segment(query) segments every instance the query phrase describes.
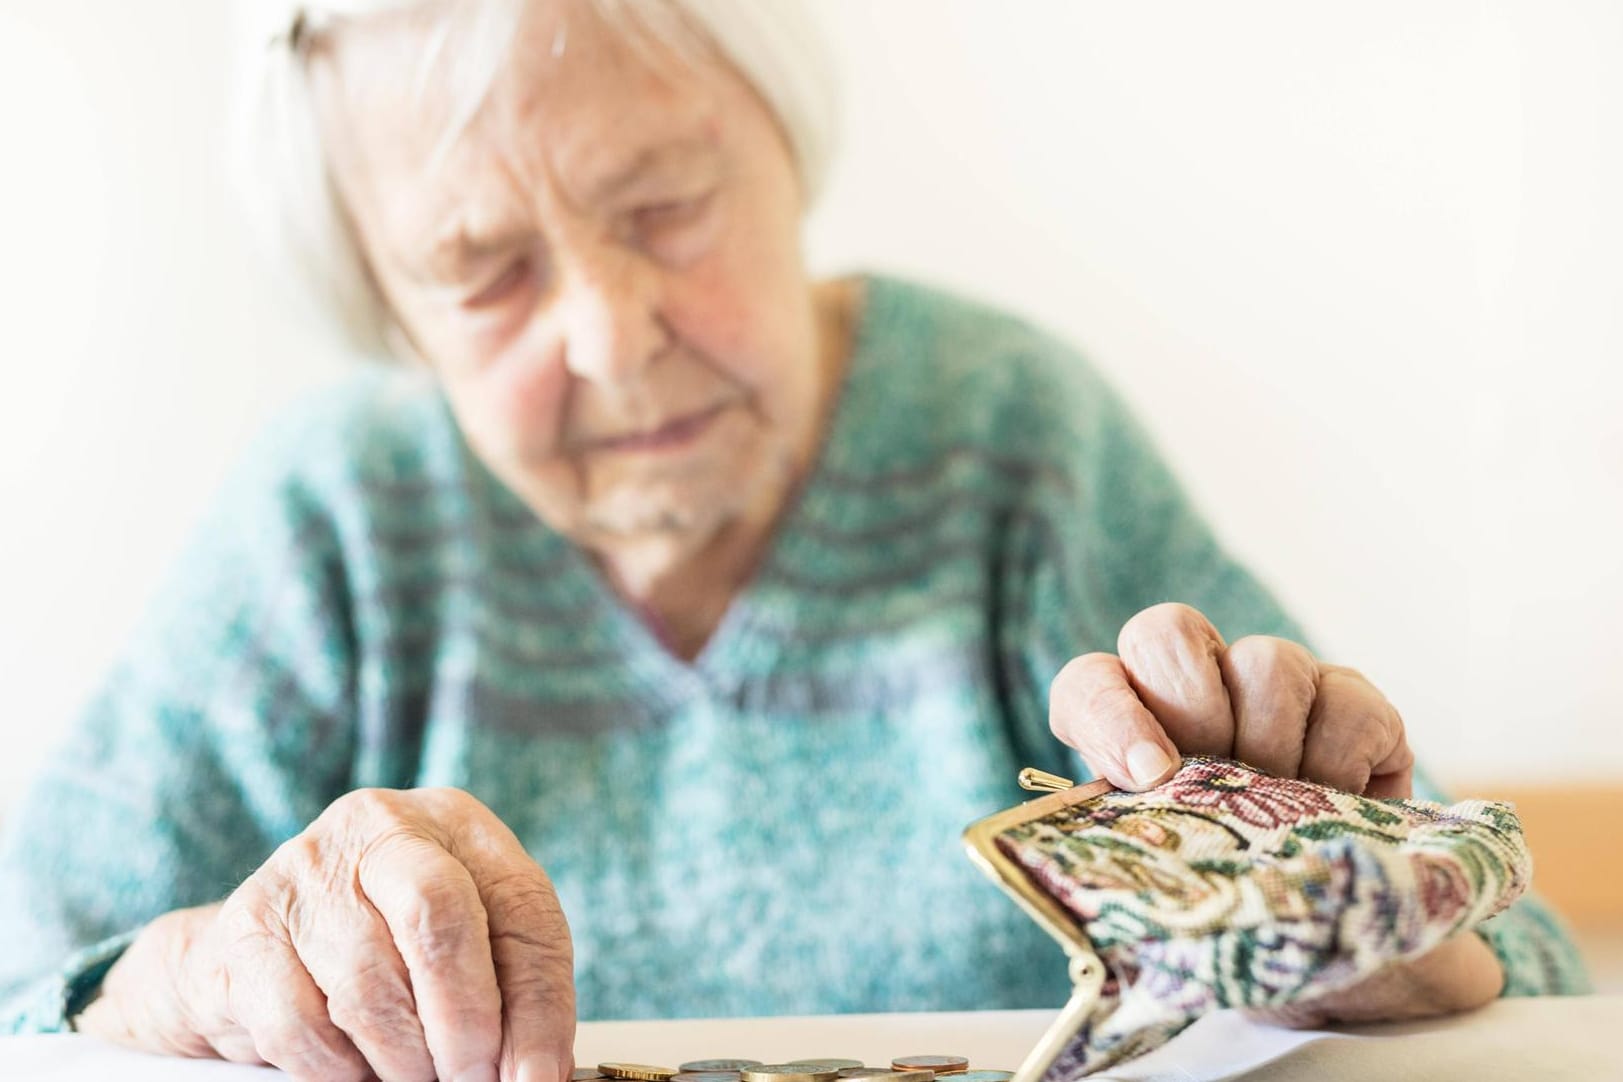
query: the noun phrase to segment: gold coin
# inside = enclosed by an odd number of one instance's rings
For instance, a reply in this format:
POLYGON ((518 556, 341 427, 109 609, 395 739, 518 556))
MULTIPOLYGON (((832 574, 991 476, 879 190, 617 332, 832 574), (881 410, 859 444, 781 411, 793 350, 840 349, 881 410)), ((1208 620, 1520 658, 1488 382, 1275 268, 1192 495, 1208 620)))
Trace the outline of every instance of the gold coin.
POLYGON ((897 1070, 923 1069, 933 1071, 936 1075, 961 1073, 968 1070, 968 1060, 962 1057, 937 1055, 922 1055, 897 1058, 892 1063, 892 1067, 897 1070))
POLYGON ((827 1058, 815 1058, 792 1061, 788 1061, 788 1065, 799 1066, 819 1065, 837 1071, 859 1068, 864 1066, 860 1060, 827 1058))
POLYGON ((762 1061, 750 1059, 710 1059, 683 1063, 679 1068, 681 1072, 713 1072, 717 1071, 732 1072, 738 1072, 748 1067, 760 1066, 762 1061))
POLYGON ((598 1070, 610 1078, 627 1079, 637 1082, 668 1082, 677 1072, 673 1069, 660 1066, 615 1062, 599 1063, 598 1070))
POLYGON ((741 1073, 741 1082, 834 1082, 838 1077, 838 1071, 827 1067, 819 1062, 808 1064, 784 1064, 762 1065, 744 1069, 741 1073))

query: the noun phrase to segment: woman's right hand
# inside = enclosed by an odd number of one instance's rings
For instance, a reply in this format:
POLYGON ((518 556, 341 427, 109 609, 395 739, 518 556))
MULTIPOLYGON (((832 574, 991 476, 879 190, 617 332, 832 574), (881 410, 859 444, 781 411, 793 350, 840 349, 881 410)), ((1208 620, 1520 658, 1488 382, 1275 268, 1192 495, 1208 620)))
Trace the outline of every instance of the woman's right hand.
POLYGON ((329 1080, 568 1082, 575 1027, 572 952, 567 924, 550 881, 508 828, 473 796, 455 789, 385 790, 355 790, 336 801, 303 832, 286 843, 222 903, 172 912, 147 925, 106 977, 100 995, 78 1018, 78 1031, 157 1052, 272 1064, 299 1078, 329 1080))

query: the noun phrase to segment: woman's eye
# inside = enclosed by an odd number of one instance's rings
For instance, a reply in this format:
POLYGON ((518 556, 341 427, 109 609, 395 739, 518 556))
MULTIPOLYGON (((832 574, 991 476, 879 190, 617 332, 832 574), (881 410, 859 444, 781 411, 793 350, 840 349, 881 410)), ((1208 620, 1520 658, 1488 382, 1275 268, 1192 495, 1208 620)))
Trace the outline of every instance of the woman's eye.
POLYGON ((707 192, 696 196, 648 204, 639 208, 633 213, 638 233, 644 236, 656 236, 667 231, 678 230, 700 221, 710 206, 713 193, 707 192))
POLYGON ((493 307, 512 295, 528 281, 532 273, 531 261, 527 258, 520 258, 507 265, 497 277, 461 302, 463 308, 473 310, 493 307))

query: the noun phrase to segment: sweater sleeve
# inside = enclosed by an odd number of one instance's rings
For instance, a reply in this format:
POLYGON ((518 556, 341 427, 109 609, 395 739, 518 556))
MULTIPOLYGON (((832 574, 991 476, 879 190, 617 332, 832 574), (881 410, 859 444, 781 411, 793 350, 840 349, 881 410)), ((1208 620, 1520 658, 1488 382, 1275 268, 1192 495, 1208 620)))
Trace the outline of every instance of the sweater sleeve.
MULTIPOLYGON (((1047 717, 1048 684, 1071 657, 1098 650, 1114 653, 1117 634, 1124 623, 1143 608, 1168 600, 1186 603, 1207 615, 1228 642, 1252 634, 1274 635, 1313 645, 1261 581, 1225 551, 1122 400, 1080 356, 1052 344, 1047 385, 1030 431, 1042 433, 1054 464, 1028 492, 1025 512, 1015 517, 1008 572, 1010 608, 1025 616, 1010 622, 1018 641, 1006 643, 1003 656, 1013 662, 1011 715, 1028 760, 1080 779, 1092 776, 1079 754, 1053 740, 1047 717)), ((1531 892, 1477 929, 1499 957, 1507 975, 1503 995, 1577 994, 1591 989, 1573 940, 1549 907, 1531 892)), ((1415 797, 1447 801, 1423 768, 1416 767, 1415 797)))
POLYGON ((277 474, 273 454, 263 447, 235 475, 147 612, 124 655, 11 813, 0 846, 0 1034, 61 1031, 143 925, 166 911, 218 901, 344 790, 352 755, 350 635, 343 571, 333 530, 319 504, 298 481, 277 474))

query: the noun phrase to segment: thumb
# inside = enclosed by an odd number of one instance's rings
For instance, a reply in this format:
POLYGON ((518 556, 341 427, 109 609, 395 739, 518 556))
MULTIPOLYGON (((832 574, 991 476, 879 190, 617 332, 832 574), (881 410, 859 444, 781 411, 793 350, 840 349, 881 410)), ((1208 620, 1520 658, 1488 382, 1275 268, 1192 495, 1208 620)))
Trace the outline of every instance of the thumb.
POLYGON ((1067 663, 1050 687, 1050 726, 1056 737, 1078 751, 1095 776, 1106 778, 1119 788, 1139 792, 1170 778, 1181 762, 1179 751, 1150 710, 1139 699, 1118 656, 1100 652, 1080 656, 1067 663))

